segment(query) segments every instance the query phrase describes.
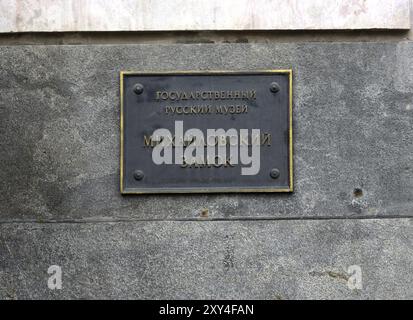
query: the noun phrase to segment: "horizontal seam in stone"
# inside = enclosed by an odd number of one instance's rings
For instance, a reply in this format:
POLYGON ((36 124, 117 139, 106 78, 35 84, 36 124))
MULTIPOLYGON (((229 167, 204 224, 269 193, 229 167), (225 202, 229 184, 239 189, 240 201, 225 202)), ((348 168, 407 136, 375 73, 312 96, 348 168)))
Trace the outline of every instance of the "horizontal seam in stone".
POLYGON ((139 222, 220 222, 233 222, 256 221, 256 222, 263 221, 315 221, 338 220, 379 220, 402 219, 412 219, 413 216, 360 216, 344 217, 341 216, 337 217, 246 217, 224 218, 187 218, 165 219, 116 219, 106 220, 104 219, 100 220, 96 219, 92 220, 83 219, 51 220, 44 220, 40 221, 36 220, 10 220, 0 221, 0 225, 3 224, 71 224, 110 223, 139 222))

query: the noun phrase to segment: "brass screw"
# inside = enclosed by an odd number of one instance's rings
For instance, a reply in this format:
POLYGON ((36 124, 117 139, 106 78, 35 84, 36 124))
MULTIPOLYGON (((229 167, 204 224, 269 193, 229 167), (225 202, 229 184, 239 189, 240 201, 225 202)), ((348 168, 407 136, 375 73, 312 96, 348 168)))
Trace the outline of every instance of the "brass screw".
POLYGON ((280 90, 280 86, 277 84, 279 83, 273 82, 270 85, 270 91, 274 93, 276 93, 280 90))
POLYGON ((137 179, 138 181, 143 179, 144 178, 144 174, 143 171, 139 170, 135 170, 133 174, 133 175, 136 181, 137 179))
POLYGON ((139 95, 143 93, 144 89, 143 85, 139 83, 137 83, 136 85, 135 83, 134 89, 133 89, 136 94, 139 95))
POLYGON ((273 179, 277 179, 279 177, 280 173, 281 172, 277 169, 275 168, 270 171, 270 175, 273 179))

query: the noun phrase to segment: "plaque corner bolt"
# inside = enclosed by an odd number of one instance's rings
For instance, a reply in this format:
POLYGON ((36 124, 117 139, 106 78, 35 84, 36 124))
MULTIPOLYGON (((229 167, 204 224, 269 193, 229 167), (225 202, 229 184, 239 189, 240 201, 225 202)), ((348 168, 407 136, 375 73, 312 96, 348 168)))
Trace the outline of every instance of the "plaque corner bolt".
POLYGON ((276 179, 279 177, 280 173, 280 171, 278 169, 274 168, 272 170, 271 168, 270 174, 271 178, 276 179))
POLYGON ((144 86, 140 83, 137 83, 134 85, 134 89, 133 87, 134 92, 138 95, 142 94, 144 90, 144 86))
POLYGON ((276 82, 272 82, 270 85, 270 91, 274 93, 278 93, 276 92, 280 91, 280 87, 278 83, 276 82))
POLYGON ((135 179, 136 180, 140 181, 141 180, 144 178, 144 174, 143 171, 139 170, 135 170, 133 174, 133 175, 135 179))

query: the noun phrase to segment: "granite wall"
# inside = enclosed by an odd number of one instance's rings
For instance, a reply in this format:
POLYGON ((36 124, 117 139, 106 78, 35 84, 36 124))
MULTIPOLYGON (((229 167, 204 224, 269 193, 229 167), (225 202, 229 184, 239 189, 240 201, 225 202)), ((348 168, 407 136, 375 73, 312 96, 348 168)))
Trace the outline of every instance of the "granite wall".
POLYGON ((215 44, 137 45, 19 46, 0 46, 0 261, 0 299, 70 298, 255 298, 271 299, 320 298, 368 299, 413 298, 413 41, 394 42, 215 44), (208 70, 220 69, 235 70, 280 69, 293 68, 294 194, 218 194, 121 196, 119 190, 119 71, 208 70), (60 265, 63 272, 63 289, 50 291, 47 286, 49 265, 60 265), (362 273, 362 288, 352 289, 348 287, 350 266, 360 266, 362 273))

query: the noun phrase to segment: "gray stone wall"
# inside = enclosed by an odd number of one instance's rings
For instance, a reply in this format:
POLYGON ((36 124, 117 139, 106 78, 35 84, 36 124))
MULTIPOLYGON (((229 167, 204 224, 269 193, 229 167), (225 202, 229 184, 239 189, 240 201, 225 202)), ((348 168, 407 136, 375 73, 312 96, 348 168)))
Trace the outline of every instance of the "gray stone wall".
POLYGON ((413 298, 413 139, 413 43, 409 41, 394 42, 214 44, 154 45, 0 46, 0 269, 0 298, 261 298, 265 299, 362 298, 413 298), (294 194, 222 194, 121 196, 119 190, 119 71, 208 70, 220 69, 235 70, 280 69, 293 68, 294 186, 294 194), (47 268, 54 263, 63 268, 63 289, 52 291, 47 288, 47 268), (353 290, 347 287, 350 265, 360 265, 363 276, 363 289, 353 290))

